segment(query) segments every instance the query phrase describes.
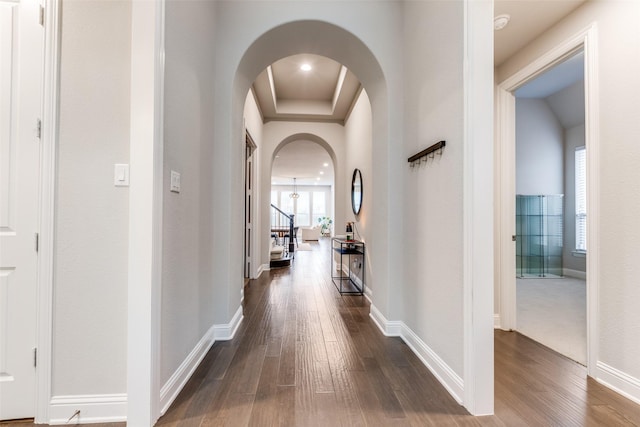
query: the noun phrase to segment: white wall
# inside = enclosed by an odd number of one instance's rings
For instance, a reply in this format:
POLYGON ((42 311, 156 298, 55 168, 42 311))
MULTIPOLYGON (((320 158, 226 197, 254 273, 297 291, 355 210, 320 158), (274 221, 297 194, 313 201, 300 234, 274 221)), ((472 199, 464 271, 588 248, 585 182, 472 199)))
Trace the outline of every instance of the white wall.
POLYGON ((61 30, 60 108, 58 152, 54 283, 52 395, 92 395, 126 393, 127 283, 128 261, 128 222, 129 192, 127 188, 113 186, 114 163, 129 163, 129 105, 131 4, 127 1, 94 1, 90 2, 65 0, 62 5, 61 30))
POLYGON ((217 219, 217 204, 210 189, 212 175, 214 95, 213 91, 214 67, 212 48, 214 41, 215 4, 208 1, 170 1, 166 3, 165 62, 164 147, 163 236, 160 382, 163 386, 214 323, 214 310, 215 296, 211 285, 215 271, 212 267, 214 252, 213 224, 217 219), (171 169, 181 174, 181 190, 178 194, 169 191, 171 169))
MULTIPOLYGON (((345 124, 345 160, 344 181, 336 183, 336 187, 343 186, 345 222, 354 222, 359 238, 366 243, 370 241, 369 237, 372 235, 370 218, 372 217, 373 201, 377 197, 372 184, 374 171, 372 163, 372 117, 370 100, 365 90, 362 90, 345 124), (358 216, 354 215, 351 202, 351 186, 353 173, 356 168, 361 170, 363 184, 362 189, 362 206, 358 216)), ((374 293, 373 284, 367 280, 372 275, 371 259, 365 249, 366 256, 365 263, 365 291, 369 294, 374 293)), ((352 266, 351 271, 361 279, 362 271, 352 266)), ((335 234, 345 234, 345 227, 335 229, 335 234)))
POLYGON ((404 248, 403 306, 402 320, 459 376, 463 376, 463 120, 463 34, 461 29, 463 9, 462 2, 407 2, 404 27, 405 71, 404 102, 405 120, 404 146, 393 148, 403 152, 401 164, 406 196, 403 207, 403 226, 397 220, 395 238, 399 238, 404 248), (424 164, 410 169, 407 158, 441 140, 447 140, 442 156, 437 155, 424 164), (448 40, 444 44, 435 40, 448 40))
POLYGON ((640 238, 636 212, 640 211, 640 183, 637 178, 640 161, 640 122, 637 118, 637 95, 640 85, 637 77, 640 73, 640 28, 637 24, 637 18, 640 14, 640 3, 614 0, 603 2, 587 2, 577 10, 502 65, 497 71, 499 83, 533 60, 592 23, 597 23, 597 79, 599 87, 599 118, 598 122, 600 147, 599 162, 600 216, 597 220, 600 233, 599 288, 597 316, 598 331, 597 342, 599 349, 597 376, 615 383, 640 400, 640 340, 640 312, 637 308, 640 304, 640 289, 637 285, 640 270, 638 242, 640 238))
POLYGON ((564 129, 544 99, 517 98, 516 103, 516 194, 527 195, 551 195, 564 193, 564 176, 563 172, 564 160, 564 129))

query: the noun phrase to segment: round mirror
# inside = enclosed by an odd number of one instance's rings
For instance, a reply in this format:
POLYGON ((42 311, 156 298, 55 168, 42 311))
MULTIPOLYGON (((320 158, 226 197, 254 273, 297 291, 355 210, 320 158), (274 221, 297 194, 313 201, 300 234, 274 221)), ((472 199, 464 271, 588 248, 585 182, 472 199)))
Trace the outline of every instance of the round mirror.
POLYGON ((361 209, 362 203, 362 197, 363 189, 361 172, 359 169, 355 169, 353 173, 351 191, 351 195, 352 209, 355 215, 358 215, 361 209))

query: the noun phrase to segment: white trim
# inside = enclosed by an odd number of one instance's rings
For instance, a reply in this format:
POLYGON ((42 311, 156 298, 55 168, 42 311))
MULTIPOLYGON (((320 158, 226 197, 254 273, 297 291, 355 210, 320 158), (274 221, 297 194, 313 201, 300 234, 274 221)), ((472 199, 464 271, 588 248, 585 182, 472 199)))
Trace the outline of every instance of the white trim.
POLYGON ((131 12, 131 44, 130 143, 129 236, 128 315, 127 358, 127 421, 129 425, 144 426, 154 425, 160 415, 160 354, 162 247, 163 130, 164 76, 164 34, 165 0, 152 2, 133 2, 131 12))
POLYGON ((500 255, 498 285, 501 291, 500 312, 503 329, 515 329, 516 323, 515 266, 514 268, 515 250, 511 237, 515 229, 515 190, 514 186, 515 179, 515 98, 512 92, 525 83, 567 58, 579 49, 583 47, 585 60, 585 133, 587 152, 587 245, 589 252, 587 260, 587 367, 589 375, 594 376, 598 354, 599 226, 599 139, 597 53, 597 25, 593 23, 551 49, 498 85, 496 110, 498 131, 496 141, 497 161, 500 162, 496 177, 500 186, 496 223, 502 225, 498 231, 497 253, 500 255))
POLYGON ((563 276, 586 280, 586 272, 571 269, 565 268, 563 268, 563 276))
POLYGON ((370 307, 370 317, 385 336, 394 337, 400 337, 454 398, 459 404, 463 404, 464 386, 464 380, 452 369, 425 343, 403 321, 388 321, 382 313, 372 304, 370 307))
POLYGON ((616 369, 602 362, 597 362, 596 373, 595 379, 602 384, 638 404, 640 404, 640 380, 634 377, 616 369))
POLYGON ((464 35, 463 58, 463 177, 463 249, 462 253, 463 275, 463 375, 465 379, 465 388, 458 387, 452 372, 442 371, 440 362, 422 348, 418 349, 440 376, 446 379, 445 385, 456 398, 461 398, 466 409, 473 415, 489 415, 494 413, 494 345, 492 318, 493 314, 494 272, 493 251, 486 248, 493 248, 493 228, 494 224, 493 199, 494 178, 493 99, 494 74, 493 53, 493 2, 465 0, 463 4, 464 19, 463 24, 464 35))
POLYGON ((516 248, 512 237, 515 233, 515 125, 515 99, 512 93, 499 87, 496 94, 496 162, 498 162, 496 173, 498 192, 496 199, 495 222, 498 226, 496 232, 496 256, 498 256, 498 264, 497 279, 500 297, 499 304, 499 313, 501 317, 501 327, 506 330, 513 330, 516 326, 516 312, 513 308, 516 303, 516 289, 515 284, 516 270, 515 266, 516 248))
POLYGON ((589 248, 589 255, 586 260, 587 284, 587 367, 589 374, 593 376, 599 356, 599 285, 600 247, 599 216, 600 198, 600 171, 599 160, 600 156, 599 117, 599 100, 597 42, 598 37, 596 24, 592 24, 585 32, 583 37, 584 43, 585 67, 585 145, 587 149, 587 248, 589 248))
POLYGON ((164 385, 160 392, 160 401, 161 415, 164 415, 168 409, 195 371, 211 347, 215 343, 214 332, 214 325, 206 333, 174 373, 164 385))
POLYGON ((375 305, 371 304, 370 307, 370 316, 371 318, 383 334, 384 335, 390 337, 400 337, 402 332, 402 321, 388 321, 384 315, 379 311, 375 305))
POLYGON ((213 325, 214 337, 216 341, 225 341, 233 339, 238 328, 243 319, 243 308, 241 305, 237 310, 230 323, 226 324, 213 325))
POLYGON ((463 404, 463 396, 465 396, 465 384, 462 378, 452 369, 443 360, 406 325, 403 323, 401 336, 404 341, 447 390, 459 404, 463 404))
POLYGON ((501 319, 500 314, 494 314, 494 329, 501 329, 501 319))
POLYGON ((265 271, 269 271, 270 269, 270 268, 269 264, 260 264, 256 273, 256 279, 260 277, 261 274, 265 271))
POLYGON ((39 242, 39 252, 37 270, 37 330, 38 368, 36 372, 35 423, 49 423, 49 404, 51 399, 52 329, 54 250, 56 181, 56 155, 58 143, 58 110, 60 43, 60 0, 46 0, 45 9, 44 43, 43 108, 42 114, 43 130, 41 149, 40 183, 39 242))
POLYGON ((49 410, 50 416, 50 420, 49 424, 54 425, 101 423, 121 422, 126 421, 127 409, 127 394, 106 394, 104 395, 84 395, 56 396, 52 397, 49 410), (74 419, 70 419, 77 411, 81 411, 74 419))
POLYGON ((369 287, 365 287, 364 291, 364 295, 367 299, 371 304, 373 301, 373 292, 371 288, 369 287))

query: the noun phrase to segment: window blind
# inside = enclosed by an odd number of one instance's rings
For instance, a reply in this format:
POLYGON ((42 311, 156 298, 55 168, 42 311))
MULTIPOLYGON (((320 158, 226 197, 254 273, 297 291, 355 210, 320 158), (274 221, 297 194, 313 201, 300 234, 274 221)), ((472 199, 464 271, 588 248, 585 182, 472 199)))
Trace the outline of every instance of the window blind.
POLYGON ((575 249, 578 251, 586 251, 586 216, 587 212, 586 208, 586 151, 584 146, 576 148, 575 153, 575 190, 576 236, 575 249))

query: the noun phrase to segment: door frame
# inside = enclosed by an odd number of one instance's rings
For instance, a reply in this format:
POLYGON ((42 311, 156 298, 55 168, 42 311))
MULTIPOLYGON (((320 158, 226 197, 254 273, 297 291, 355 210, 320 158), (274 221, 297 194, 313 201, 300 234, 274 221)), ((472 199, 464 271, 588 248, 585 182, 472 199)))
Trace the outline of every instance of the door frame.
POLYGON ((37 357, 35 411, 34 417, 36 423, 47 423, 49 419, 49 409, 51 398, 52 332, 54 258, 56 177, 56 155, 58 143, 58 105, 59 83, 60 41, 60 0, 46 0, 42 3, 45 9, 44 18, 44 44, 42 118, 42 136, 40 146, 40 165, 39 222, 39 251, 37 263, 37 326, 36 339, 38 352, 37 357))
MULTIPOLYGON (((254 272, 256 271, 255 262, 255 235, 256 202, 257 192, 255 191, 256 183, 256 166, 255 168, 256 159, 255 155, 257 146, 245 123, 245 153, 243 166, 244 184, 244 201, 245 209, 244 216, 245 222, 244 226, 243 255, 243 263, 244 279, 256 278, 254 272), (247 207, 251 215, 251 228, 248 227, 247 214, 247 207), (251 192, 251 198, 248 193, 249 188, 251 192), (246 152, 250 149, 250 153, 246 152)), ((256 261, 260 264, 260 259, 256 261)))
POLYGON ((587 280, 587 368, 589 376, 595 376, 596 363, 598 359, 598 333, 599 243, 599 133, 597 47, 597 25, 593 23, 544 54, 498 85, 496 91, 496 191, 496 251, 497 267, 496 276, 499 293, 499 318, 497 326, 505 330, 513 330, 516 326, 515 244, 511 241, 515 231, 515 98, 513 92, 524 84, 567 58, 580 49, 584 49, 585 89, 585 140, 587 163, 587 237, 588 256, 586 260, 587 280))

